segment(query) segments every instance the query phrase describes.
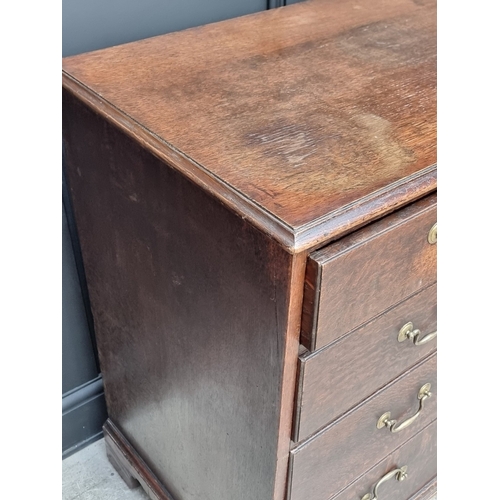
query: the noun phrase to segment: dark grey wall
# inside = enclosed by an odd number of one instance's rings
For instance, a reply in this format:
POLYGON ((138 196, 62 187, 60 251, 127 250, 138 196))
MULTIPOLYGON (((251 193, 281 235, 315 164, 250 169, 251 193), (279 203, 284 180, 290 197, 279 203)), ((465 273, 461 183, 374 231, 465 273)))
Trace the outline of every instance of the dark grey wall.
MULTIPOLYGON (((67 456, 102 436, 101 428, 106 416, 106 411, 94 339, 92 317, 89 305, 83 266, 67 188, 63 182, 63 281, 62 285, 63 299, 63 330, 62 334, 63 362, 63 426, 63 457, 67 456)), ((285 5, 286 0, 64 0, 62 4, 62 45, 63 57, 213 22, 285 5)), ((289 4, 299 0, 288 0, 289 4)))
POLYGON ((267 0, 105 0, 63 0, 62 6, 63 24, 62 36, 63 44, 63 56, 70 55, 106 47, 213 22, 256 12, 267 9, 267 0))
POLYGON ((99 373, 94 355, 92 341, 76 265, 66 213, 63 203, 62 224, 62 326, 63 371, 62 390, 63 394, 97 377, 99 373))
POLYGON ((103 423, 107 416, 93 330, 93 324, 81 255, 67 187, 63 177, 62 232, 62 372, 62 432, 63 458, 101 437, 103 423))

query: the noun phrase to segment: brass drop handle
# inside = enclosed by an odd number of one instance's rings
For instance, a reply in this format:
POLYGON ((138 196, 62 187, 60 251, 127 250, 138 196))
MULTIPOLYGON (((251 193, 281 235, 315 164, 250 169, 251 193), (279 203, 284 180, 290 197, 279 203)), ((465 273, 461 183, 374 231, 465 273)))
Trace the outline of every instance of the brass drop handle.
POLYGON ((382 477, 375 485, 372 493, 368 493, 363 496, 361 500, 378 500, 378 489, 380 485, 394 477, 398 481, 402 481, 406 479, 408 475, 407 472, 407 466, 402 466, 401 468, 395 469, 389 472, 382 477))
POLYGON ((395 433, 399 432, 409 426, 418 418, 422 411, 424 406, 424 401, 432 396, 430 390, 432 384, 428 383, 421 387, 418 393, 417 397, 419 401, 419 408, 417 412, 411 417, 404 421, 398 424, 396 420, 391 420, 391 413, 389 412, 384 413, 379 419, 377 423, 377 428, 381 429, 385 427, 389 428, 390 432, 395 433))
POLYGON ((414 326, 412 322, 407 322, 400 330, 398 336, 398 342, 403 342, 406 340, 412 340, 413 344, 418 346, 426 343, 433 339, 437 336, 437 331, 428 334, 422 337, 420 329, 414 329, 414 326))

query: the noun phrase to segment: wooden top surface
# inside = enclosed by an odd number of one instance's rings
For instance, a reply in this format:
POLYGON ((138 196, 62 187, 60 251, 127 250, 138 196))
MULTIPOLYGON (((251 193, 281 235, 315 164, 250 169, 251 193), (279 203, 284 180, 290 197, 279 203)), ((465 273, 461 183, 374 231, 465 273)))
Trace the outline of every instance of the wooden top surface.
POLYGON ((205 188, 284 243, 292 252, 310 248, 435 190, 436 183, 436 2, 423 0, 312 0, 299 4, 63 59, 64 86, 205 188))

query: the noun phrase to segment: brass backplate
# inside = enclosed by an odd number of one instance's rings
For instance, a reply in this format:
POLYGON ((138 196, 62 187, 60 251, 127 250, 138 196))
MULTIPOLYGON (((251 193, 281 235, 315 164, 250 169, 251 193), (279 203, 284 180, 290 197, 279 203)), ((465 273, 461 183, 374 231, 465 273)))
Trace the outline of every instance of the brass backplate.
POLYGON ((413 322, 409 322, 403 326, 400 330, 398 336, 398 342, 403 342, 407 339, 409 335, 413 330, 413 322))
POLYGON ((418 395, 418 399, 420 400, 429 393, 431 388, 431 384, 429 383, 426 384, 420 388, 418 395))
POLYGON ((386 425, 386 421, 389 421, 391 416, 391 414, 390 412, 386 412, 380 417, 377 423, 377 429, 381 429, 385 427, 386 425))
POLYGON ((428 240, 429 244, 436 244, 437 242, 437 221, 431 228, 428 235, 428 240))

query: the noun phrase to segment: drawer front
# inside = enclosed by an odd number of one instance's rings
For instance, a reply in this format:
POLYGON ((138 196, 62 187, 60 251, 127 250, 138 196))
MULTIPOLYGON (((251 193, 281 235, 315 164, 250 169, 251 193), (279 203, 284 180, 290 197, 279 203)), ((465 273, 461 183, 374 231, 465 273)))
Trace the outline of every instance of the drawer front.
POLYGON ((411 370, 319 433, 297 447, 290 452, 290 492, 292 500, 327 500, 362 475, 379 461, 401 445, 436 418, 436 355, 433 354, 411 370), (419 414, 410 425, 399 432, 394 433, 387 427, 378 428, 377 424, 383 415, 390 411, 389 421, 394 420, 394 426, 398 426, 412 418, 421 406, 423 406, 419 414), (417 400, 420 389, 430 382, 432 395, 422 401, 417 400))
POLYGON ((324 346, 346 333, 358 327, 423 288, 436 281, 436 244, 429 243, 429 234, 436 221, 436 195, 432 195, 311 254, 308 260, 305 284, 301 339, 302 344, 311 351, 324 346))
MULTIPOLYGON (((379 485, 377 493, 380 500, 408 500, 434 480, 437 474, 437 422, 436 420, 429 425, 391 454, 376 465, 358 480, 331 500, 360 500, 369 493, 373 493, 373 489, 386 474, 391 477, 379 485), (399 481, 396 475, 390 473, 407 466, 406 475, 404 481, 399 481)), ((432 492, 428 492, 428 499, 432 492)))
POLYGON ((299 377, 294 439, 300 442, 378 390, 424 358, 436 349, 436 338, 431 335, 437 331, 436 283, 408 299, 364 326, 321 350, 299 357, 299 377), (416 345, 410 338, 400 342, 399 333, 402 327, 412 322, 414 332, 419 329, 418 342, 428 338, 426 342, 416 345))

